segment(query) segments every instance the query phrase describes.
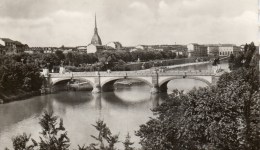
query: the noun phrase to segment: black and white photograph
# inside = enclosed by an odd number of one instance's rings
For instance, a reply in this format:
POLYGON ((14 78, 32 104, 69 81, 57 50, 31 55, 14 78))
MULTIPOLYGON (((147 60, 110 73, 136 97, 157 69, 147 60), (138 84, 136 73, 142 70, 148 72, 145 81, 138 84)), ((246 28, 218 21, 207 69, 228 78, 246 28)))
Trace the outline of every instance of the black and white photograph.
POLYGON ((0 0, 0 150, 260 150, 260 79, 259 66, 260 58, 259 54, 260 34, 260 0, 0 0))

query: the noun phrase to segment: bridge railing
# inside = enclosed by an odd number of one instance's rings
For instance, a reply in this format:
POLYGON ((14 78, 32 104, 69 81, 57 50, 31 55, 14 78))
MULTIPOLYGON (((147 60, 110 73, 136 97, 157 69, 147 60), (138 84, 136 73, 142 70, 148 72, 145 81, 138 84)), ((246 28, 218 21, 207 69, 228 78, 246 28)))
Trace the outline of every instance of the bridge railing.
POLYGON ((157 73, 161 76, 176 75, 200 75, 205 76, 214 75, 213 71, 209 71, 205 70, 201 71, 192 70, 184 71, 175 70, 172 70, 168 71, 156 71, 158 72, 152 71, 117 71, 107 72, 103 71, 99 72, 68 72, 63 74, 57 73, 50 73, 51 77, 85 77, 102 76, 140 76, 151 76, 157 73))
POLYGON ((158 74, 163 75, 198 75, 205 76, 214 75, 214 72, 212 71, 206 71, 208 70, 200 71, 189 70, 187 71, 173 71, 161 72, 158 74))

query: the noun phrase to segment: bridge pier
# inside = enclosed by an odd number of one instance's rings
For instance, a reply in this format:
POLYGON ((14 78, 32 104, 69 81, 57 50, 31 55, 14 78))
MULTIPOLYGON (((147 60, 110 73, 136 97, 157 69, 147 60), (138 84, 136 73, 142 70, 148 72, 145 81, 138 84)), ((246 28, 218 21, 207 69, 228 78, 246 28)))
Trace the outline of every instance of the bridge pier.
POLYGON ((153 94, 156 94, 160 92, 159 89, 158 85, 156 85, 152 87, 150 91, 152 95, 153 94))
POLYGON ((216 75, 212 76, 212 85, 217 85, 217 81, 219 80, 219 76, 214 76, 216 75))
POLYGON ((152 87, 150 91, 152 94, 156 94, 160 92, 159 90, 158 81, 159 77, 158 76, 158 72, 156 71, 155 70, 152 74, 152 87))
POLYGON ((94 77, 94 86, 92 92, 92 93, 96 94, 94 93, 101 93, 101 89, 100 80, 100 73, 98 72, 96 72, 96 77, 94 77))
POLYGON ((93 88, 92 92, 93 94, 97 93, 101 93, 101 86, 99 84, 95 84, 95 86, 93 88))
POLYGON ((43 80, 41 89, 39 90, 41 90, 41 94, 48 94, 53 92, 53 88, 51 84, 51 77, 48 69, 46 68, 44 68, 42 74, 44 76, 44 80, 43 80))
POLYGON ((153 109, 159 106, 159 94, 151 94, 150 98, 152 105, 152 107, 153 109))

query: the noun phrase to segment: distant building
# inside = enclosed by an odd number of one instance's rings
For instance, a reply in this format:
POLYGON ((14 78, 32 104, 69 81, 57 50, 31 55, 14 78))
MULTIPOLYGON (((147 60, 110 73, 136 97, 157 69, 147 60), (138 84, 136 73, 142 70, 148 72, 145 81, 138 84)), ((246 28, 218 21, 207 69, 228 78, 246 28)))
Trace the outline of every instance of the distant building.
POLYGON ((221 44, 219 47, 219 56, 229 56, 231 54, 237 55, 241 50, 241 48, 235 45, 231 44, 221 44))
POLYGON ((134 48, 137 50, 148 50, 148 45, 138 45, 134 48))
POLYGON ((207 52, 208 56, 219 56, 219 45, 213 44, 209 45, 205 45, 207 46, 207 52))
POLYGON ((94 34, 91 40, 91 43, 89 44, 92 44, 96 46, 98 46, 102 45, 102 42, 100 37, 98 33, 98 31, 96 19, 96 14, 95 16, 95 23, 94 34))
POLYGON ((198 43, 192 43, 187 45, 188 53, 188 57, 207 57, 208 55, 208 53, 207 46, 196 44, 198 43))
POLYGON ((136 46, 137 47, 131 49, 130 51, 133 52, 131 51, 142 50, 149 50, 164 51, 170 51, 176 54, 176 56, 187 56, 187 46, 185 45, 140 45, 136 46))
POLYGON ((78 52, 83 53, 87 53, 87 46, 77 46, 76 49, 78 52))
POLYGON ((137 49, 133 46, 124 46, 122 49, 122 50, 130 52, 136 51, 137 49))
POLYGON ((117 50, 121 50, 123 47, 121 43, 117 41, 113 42, 110 42, 105 45, 111 47, 112 47, 112 48, 117 50))
POLYGON ((87 47, 87 53, 97 53, 105 51, 114 51, 117 50, 109 46, 105 45, 97 45, 89 44, 87 47))
POLYGON ((56 47, 30 47, 30 51, 33 51, 33 53, 53 53, 57 50, 59 49, 56 47))
MULTIPOLYGON (((62 45, 61 47, 56 50, 59 50, 61 51, 65 54, 69 52, 76 51, 76 47, 70 47, 62 45)), ((54 53, 56 51, 55 49, 54 53)))
POLYGON ((88 53, 96 53, 104 51, 112 51, 119 50, 123 49, 123 47, 121 43, 119 42, 109 42, 108 44, 104 45, 102 45, 102 42, 100 37, 98 33, 97 23, 96 18, 96 14, 95 16, 95 21, 94 34, 91 40, 90 44, 89 44, 86 46, 81 46, 77 47, 77 50, 80 52, 84 52, 84 51, 88 53))
POLYGON ((176 56, 187 56, 188 54, 188 50, 186 45, 174 45, 169 48, 171 49, 167 49, 165 50, 169 50, 176 54, 176 56))
POLYGON ((3 54, 12 54, 24 52, 24 51, 29 49, 29 46, 26 44, 22 44, 21 42, 12 40, 8 38, 0 38, 1 52, 3 54))
POLYGON ((0 54, 2 54, 2 55, 6 53, 4 53, 5 51, 5 46, 0 44, 0 54))

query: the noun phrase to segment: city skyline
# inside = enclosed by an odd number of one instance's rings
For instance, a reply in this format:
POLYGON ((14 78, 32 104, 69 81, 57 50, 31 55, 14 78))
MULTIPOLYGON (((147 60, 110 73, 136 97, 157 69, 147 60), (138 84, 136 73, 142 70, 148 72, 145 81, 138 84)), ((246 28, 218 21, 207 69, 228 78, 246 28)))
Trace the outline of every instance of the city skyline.
POLYGON ((257 0, 251 1, 242 0, 238 1, 233 0, 223 1, 225 0, 215 1, 197 0, 193 1, 189 0, 177 0, 173 1, 165 0, 122 1, 116 0, 85 1, 81 0, 73 1, 63 1, 59 0, 55 1, 46 0, 42 1, 24 0, 17 2, 4 0, 0 2, 0 28, 1 37, 5 37, 18 40, 31 46, 77 46, 90 44, 93 33, 95 12, 97 16, 98 27, 100 36, 104 44, 113 41, 119 41, 125 46, 144 44, 182 44, 195 43, 210 44, 225 43, 244 44, 252 41, 257 43, 257 33, 258 29, 257 18, 257 0))

